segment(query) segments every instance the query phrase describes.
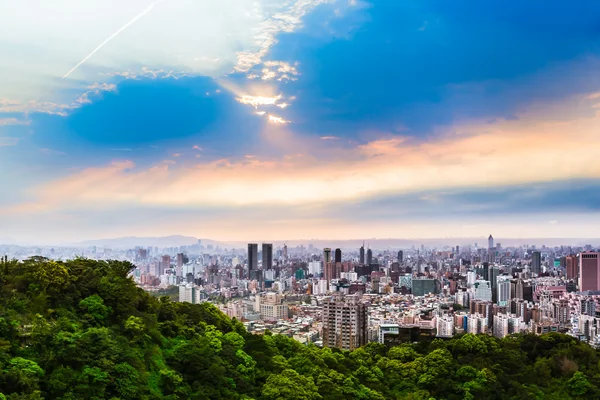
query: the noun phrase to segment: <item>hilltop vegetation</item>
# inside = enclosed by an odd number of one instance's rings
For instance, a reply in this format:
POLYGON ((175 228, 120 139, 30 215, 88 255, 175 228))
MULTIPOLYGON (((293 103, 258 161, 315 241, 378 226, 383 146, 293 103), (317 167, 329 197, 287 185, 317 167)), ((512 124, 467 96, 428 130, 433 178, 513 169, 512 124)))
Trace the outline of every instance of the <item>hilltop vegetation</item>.
POLYGON ((567 336, 552 334, 539 337, 530 335, 510 337, 502 340, 487 336, 466 335, 447 341, 436 340, 429 344, 397 346, 389 349, 375 342, 351 352, 305 346, 285 336, 248 334, 240 322, 229 319, 209 303, 198 305, 171 302, 167 297, 154 298, 137 287, 127 275, 134 266, 125 262, 101 262, 84 259, 62 262, 33 258, 24 262, 0 262, 0 399, 268 399, 415 399, 600 399, 600 360, 598 351, 567 336))

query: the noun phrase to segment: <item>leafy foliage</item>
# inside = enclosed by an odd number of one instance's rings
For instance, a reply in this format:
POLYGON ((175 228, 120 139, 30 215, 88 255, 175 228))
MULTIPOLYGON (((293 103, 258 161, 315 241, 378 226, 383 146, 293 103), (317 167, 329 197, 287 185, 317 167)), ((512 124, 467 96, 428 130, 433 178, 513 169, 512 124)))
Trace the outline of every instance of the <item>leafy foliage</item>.
POLYGON ((62 263, 38 257, 21 262, 11 261, 0 264, 0 399, 124 399, 291 399, 306 400, 329 399, 405 399, 420 400, 443 399, 600 399, 600 355, 598 351, 570 337, 558 334, 512 336, 501 340, 487 336, 464 335, 446 341, 436 340, 429 344, 405 344, 390 348, 373 342, 352 352, 303 345, 285 336, 265 334, 261 336, 249 334, 240 322, 228 318, 210 304, 175 303, 167 297, 154 297, 139 289, 128 276, 134 266, 125 262, 78 259, 62 263))

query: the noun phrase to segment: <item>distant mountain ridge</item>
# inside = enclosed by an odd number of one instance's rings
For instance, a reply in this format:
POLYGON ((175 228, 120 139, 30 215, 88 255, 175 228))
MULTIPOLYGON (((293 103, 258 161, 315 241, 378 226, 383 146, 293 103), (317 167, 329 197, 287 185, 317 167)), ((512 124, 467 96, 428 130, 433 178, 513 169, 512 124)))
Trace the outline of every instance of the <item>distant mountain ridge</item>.
MULTIPOLYGON (((77 243, 78 246, 95 246, 118 249, 127 248, 133 248, 137 246, 162 248, 195 245, 200 239, 203 246, 210 245, 226 248, 245 248, 248 243, 271 243, 278 247, 286 244, 290 247, 311 244, 317 248, 323 247, 358 248, 364 243, 365 247, 370 247, 375 249, 419 247, 423 245, 430 247, 457 246, 473 245, 477 243, 479 247, 487 247, 487 236, 472 238, 452 238, 418 239, 373 238, 344 240, 313 239, 295 240, 262 240, 240 241, 223 241, 179 235, 173 235, 162 237, 141 237, 133 236, 95 240, 89 240, 77 243)), ((590 243, 594 248, 600 246, 600 239, 578 238, 496 238, 496 243, 500 243, 505 247, 519 246, 524 244, 538 246, 545 245, 550 247, 563 245, 582 246, 590 243)))
MULTIPOLYGON (((87 246, 97 246, 111 248, 133 248, 137 246, 146 247, 161 247, 159 248, 172 247, 187 246, 197 244, 199 239, 191 236, 175 235, 160 237, 141 237, 133 236, 95 240, 89 240, 78 243, 78 245, 87 246)), ((200 239, 203 245, 218 243, 214 241, 207 239, 200 239)))

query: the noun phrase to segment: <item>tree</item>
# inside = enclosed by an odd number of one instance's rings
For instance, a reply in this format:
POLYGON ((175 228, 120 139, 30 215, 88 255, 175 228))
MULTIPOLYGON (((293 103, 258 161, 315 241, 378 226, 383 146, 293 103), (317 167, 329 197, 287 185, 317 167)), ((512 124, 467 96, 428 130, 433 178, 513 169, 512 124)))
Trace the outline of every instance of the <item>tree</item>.
POLYGON ((290 369, 286 369, 282 373, 270 375, 262 389, 262 395, 265 400, 314 400, 322 398, 318 391, 317 387, 311 377, 305 377, 290 369))

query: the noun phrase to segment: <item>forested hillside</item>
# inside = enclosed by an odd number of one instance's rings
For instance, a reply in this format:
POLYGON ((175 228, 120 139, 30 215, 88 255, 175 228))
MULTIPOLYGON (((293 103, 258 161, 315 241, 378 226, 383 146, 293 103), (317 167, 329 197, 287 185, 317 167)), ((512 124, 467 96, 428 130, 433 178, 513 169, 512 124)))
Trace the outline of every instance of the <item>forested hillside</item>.
POLYGON ((351 352, 304 346, 285 336, 256 336, 247 333, 241 323, 229 319, 210 304, 196 305, 172 302, 167 298, 154 298, 138 288, 127 276, 133 265, 123 262, 100 262, 82 259, 62 263, 34 257, 26 262, 0 262, 0 399, 293 399, 600 399, 600 352, 567 336, 554 334, 538 337, 529 335, 497 339, 492 337, 467 335, 447 341, 436 340, 428 345, 405 345, 388 349, 375 342, 351 352))

